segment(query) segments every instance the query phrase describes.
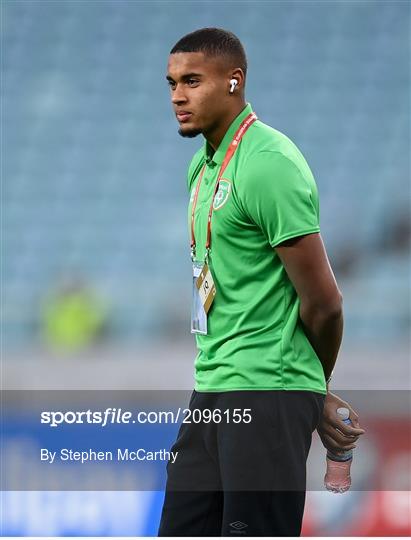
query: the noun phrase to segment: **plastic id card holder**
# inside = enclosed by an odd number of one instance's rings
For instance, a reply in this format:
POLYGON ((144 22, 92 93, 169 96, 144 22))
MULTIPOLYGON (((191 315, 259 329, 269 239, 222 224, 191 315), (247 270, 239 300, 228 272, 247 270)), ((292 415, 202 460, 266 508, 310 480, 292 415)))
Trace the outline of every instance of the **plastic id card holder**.
POLYGON ((201 263, 193 262, 193 282, 192 305, 191 328, 191 333, 207 334, 207 314, 215 298, 216 290, 212 274, 207 263, 201 263))
POLYGON ((197 280, 200 275, 204 265, 204 263, 200 262, 193 262, 192 294, 191 323, 191 333, 207 335, 207 314, 204 308, 197 285, 197 280))

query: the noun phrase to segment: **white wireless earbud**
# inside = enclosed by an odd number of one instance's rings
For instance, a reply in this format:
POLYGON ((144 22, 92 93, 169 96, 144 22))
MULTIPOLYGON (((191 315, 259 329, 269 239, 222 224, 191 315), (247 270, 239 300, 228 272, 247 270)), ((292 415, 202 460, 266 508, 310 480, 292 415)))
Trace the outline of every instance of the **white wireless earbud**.
POLYGON ((238 84, 238 81, 235 79, 231 79, 230 82, 230 88, 229 92, 232 93, 233 93, 235 88, 238 84))

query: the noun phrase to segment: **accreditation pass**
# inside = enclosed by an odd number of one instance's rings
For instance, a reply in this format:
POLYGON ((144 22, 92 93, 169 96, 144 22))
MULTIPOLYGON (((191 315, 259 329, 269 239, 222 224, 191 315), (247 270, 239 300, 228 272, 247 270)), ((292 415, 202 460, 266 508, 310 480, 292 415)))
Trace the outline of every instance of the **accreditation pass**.
POLYGON ((191 332, 206 335, 207 333, 207 314, 215 297, 216 291, 214 282, 209 268, 207 264, 203 264, 193 263, 193 290, 192 307, 191 328, 191 332))
POLYGON ((200 299, 206 313, 208 313, 215 296, 216 291, 213 279, 209 268, 207 264, 204 265, 198 278, 197 277, 196 285, 199 293, 200 299))

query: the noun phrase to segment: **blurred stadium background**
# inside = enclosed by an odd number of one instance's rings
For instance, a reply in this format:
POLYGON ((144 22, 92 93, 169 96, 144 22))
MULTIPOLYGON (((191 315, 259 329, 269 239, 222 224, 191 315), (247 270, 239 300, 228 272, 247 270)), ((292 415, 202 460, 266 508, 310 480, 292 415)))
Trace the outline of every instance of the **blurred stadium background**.
MULTIPOLYGON (((186 166, 202 140, 179 138, 165 79, 168 51, 183 34, 204 26, 217 26, 233 30, 244 43, 250 62, 246 96, 261 119, 289 136, 304 153, 319 186, 322 234, 344 298, 345 334, 334 386, 340 389, 393 391, 410 388, 409 342, 410 280, 410 4, 406 1, 179 2, 2 0, 2 363, 3 389, 87 389, 191 388, 194 345, 189 332, 190 267, 186 221, 186 166)), ((162 493, 28 493, 7 493, 2 501, 5 534, 57 535, 61 534, 134 535, 155 534, 162 493)), ((337 498, 322 492, 309 493, 304 534, 402 534, 410 532, 406 492, 362 492, 337 498)), ((384 455, 374 465, 379 471, 386 461, 384 455)))

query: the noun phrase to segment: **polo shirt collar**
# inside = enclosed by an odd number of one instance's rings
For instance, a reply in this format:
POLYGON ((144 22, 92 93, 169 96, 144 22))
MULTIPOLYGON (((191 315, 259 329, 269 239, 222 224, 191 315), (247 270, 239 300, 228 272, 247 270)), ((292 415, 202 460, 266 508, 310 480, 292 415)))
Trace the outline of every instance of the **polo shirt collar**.
POLYGON ((206 162, 210 161, 210 160, 219 165, 222 165, 228 147, 241 123, 249 114, 253 112, 250 102, 245 107, 233 121, 229 127, 221 142, 219 146, 213 155, 214 151, 206 139, 204 146, 204 155, 206 162))

